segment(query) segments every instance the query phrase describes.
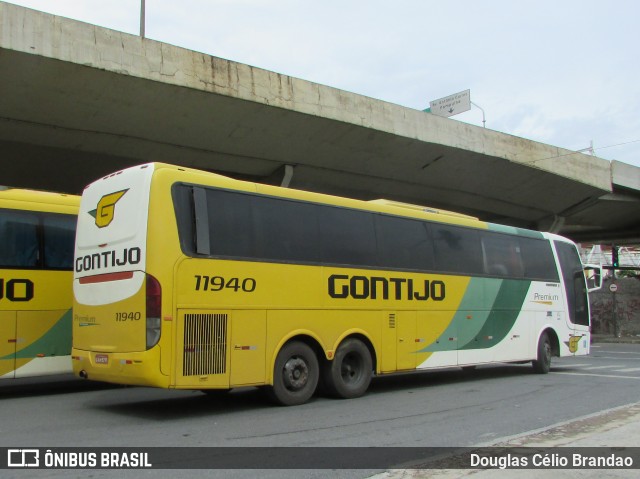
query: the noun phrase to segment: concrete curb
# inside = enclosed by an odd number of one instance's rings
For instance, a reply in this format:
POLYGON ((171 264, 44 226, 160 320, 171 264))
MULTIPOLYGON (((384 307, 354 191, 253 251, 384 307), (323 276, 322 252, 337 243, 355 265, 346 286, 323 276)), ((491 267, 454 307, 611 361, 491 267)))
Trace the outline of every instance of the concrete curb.
MULTIPOLYGON (((619 407, 555 425, 525 434, 504 438, 492 443, 479 445, 476 447, 509 447, 520 448, 525 447, 536 448, 559 447, 636 447, 640 442, 640 402, 619 407)), ((617 470, 613 471, 593 470, 537 470, 533 469, 521 470, 469 469, 406 469, 404 470, 393 470, 374 476, 377 479, 412 479, 425 478, 456 479, 468 477, 475 479, 492 479, 498 476, 503 477, 534 478, 542 477, 557 478, 576 478, 580 479, 610 477, 637 477, 637 470, 617 470)))

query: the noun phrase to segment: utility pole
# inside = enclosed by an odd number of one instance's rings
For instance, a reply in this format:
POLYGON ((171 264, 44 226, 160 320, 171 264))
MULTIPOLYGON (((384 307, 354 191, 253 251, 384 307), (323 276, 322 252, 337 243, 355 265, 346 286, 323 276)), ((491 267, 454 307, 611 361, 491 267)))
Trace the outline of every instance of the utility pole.
POLYGON ((140 24, 140 37, 144 39, 145 37, 145 0, 141 0, 140 24))

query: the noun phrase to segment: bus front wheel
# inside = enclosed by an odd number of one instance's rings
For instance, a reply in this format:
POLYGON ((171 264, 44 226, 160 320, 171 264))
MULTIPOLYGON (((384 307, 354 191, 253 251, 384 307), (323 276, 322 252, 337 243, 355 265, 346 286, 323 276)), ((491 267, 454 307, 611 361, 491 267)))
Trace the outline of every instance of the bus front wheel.
POLYGON ((552 352, 551 342, 547 333, 546 332, 541 335, 538 345, 537 354, 537 359, 532 361, 533 371, 539 374, 545 374, 550 371, 552 352))
POLYGON ((323 373, 323 378, 329 393, 334 396, 347 399, 362 396, 367 390, 371 380, 372 374, 372 360, 370 351, 362 341, 355 339, 348 339, 339 346, 333 360, 327 364, 323 373))
POLYGON ((319 378, 319 371, 318 360, 313 350, 303 342, 294 341, 285 345, 279 352, 275 362, 273 385, 269 390, 272 398, 278 404, 286 406, 303 404, 312 396, 316 389, 319 378))

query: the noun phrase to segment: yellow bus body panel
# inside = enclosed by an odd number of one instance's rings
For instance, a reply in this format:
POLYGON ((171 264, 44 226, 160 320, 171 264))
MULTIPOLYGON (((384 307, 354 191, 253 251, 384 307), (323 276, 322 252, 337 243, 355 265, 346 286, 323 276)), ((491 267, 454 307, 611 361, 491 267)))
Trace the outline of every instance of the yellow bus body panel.
POLYGON ((137 294, 124 300, 96 307, 76 303, 74 309, 74 346, 84 349, 101 352, 133 352, 145 350, 145 288, 144 283, 137 294))

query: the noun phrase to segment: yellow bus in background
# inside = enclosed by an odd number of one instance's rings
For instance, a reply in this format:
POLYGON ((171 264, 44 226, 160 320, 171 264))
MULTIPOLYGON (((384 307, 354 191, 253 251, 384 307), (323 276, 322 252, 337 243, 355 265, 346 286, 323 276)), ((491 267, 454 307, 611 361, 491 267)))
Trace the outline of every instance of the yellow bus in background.
POLYGON ((588 355, 590 344, 588 292, 576 244, 560 236, 487 223, 470 217, 381 200, 367 202, 235 180, 215 174, 163 164, 147 164, 116 172, 87 186, 80 205, 74 264, 73 369, 80 377, 113 383, 197 390, 227 389, 244 386, 266 386, 277 403, 288 405, 305 403, 320 385, 333 396, 348 398, 364 395, 374 374, 508 362, 531 361, 536 372, 548 373, 552 356, 588 355))
POLYGON ((0 379, 4 379, 64 373, 71 373, 72 269, 76 223, 80 197, 55 193, 0 187, 0 379))

